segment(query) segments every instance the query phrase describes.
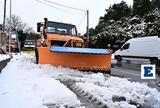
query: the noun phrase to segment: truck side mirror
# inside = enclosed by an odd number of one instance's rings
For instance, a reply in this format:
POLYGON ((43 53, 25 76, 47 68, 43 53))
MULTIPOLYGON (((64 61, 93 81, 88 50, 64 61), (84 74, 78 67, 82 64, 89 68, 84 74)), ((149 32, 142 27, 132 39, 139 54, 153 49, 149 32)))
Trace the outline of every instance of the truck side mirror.
POLYGON ((40 32, 41 24, 42 23, 37 23, 37 32, 40 32))

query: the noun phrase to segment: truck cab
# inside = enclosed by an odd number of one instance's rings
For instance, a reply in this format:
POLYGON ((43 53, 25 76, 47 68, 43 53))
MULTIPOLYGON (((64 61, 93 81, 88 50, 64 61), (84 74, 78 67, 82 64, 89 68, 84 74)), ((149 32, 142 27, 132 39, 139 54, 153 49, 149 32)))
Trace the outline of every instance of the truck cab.
MULTIPOLYGON (((82 38, 81 40, 81 38, 77 36, 77 30, 75 25, 58 22, 50 21, 49 22, 47 18, 45 18, 44 21, 44 23, 37 23, 37 32, 41 33, 39 34, 41 39, 38 40, 41 40, 41 45, 44 46, 49 47, 53 46, 57 46, 74 47, 84 47, 84 42, 82 38)), ((39 43, 38 44, 39 46, 39 43)))

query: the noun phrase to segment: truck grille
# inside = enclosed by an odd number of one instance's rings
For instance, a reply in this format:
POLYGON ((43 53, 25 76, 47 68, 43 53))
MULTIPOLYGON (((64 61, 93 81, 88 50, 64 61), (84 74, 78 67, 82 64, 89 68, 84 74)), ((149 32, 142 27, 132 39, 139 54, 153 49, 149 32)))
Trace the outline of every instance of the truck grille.
POLYGON ((53 40, 55 41, 51 41, 51 46, 62 46, 67 42, 65 41, 59 41, 53 40))

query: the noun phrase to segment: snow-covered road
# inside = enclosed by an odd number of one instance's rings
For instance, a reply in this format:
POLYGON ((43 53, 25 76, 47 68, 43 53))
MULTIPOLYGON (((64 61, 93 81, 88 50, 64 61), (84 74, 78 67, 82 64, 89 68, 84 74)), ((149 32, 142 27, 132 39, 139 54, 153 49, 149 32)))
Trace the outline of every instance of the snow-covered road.
POLYGON ((159 108, 160 106, 160 93, 155 89, 149 87, 145 84, 141 84, 137 82, 131 82, 126 79, 105 75, 101 73, 81 72, 77 70, 73 70, 68 68, 56 67, 49 65, 45 65, 35 64, 35 59, 33 56, 23 55, 15 55, 12 59, 4 69, 0 75, 0 108, 44 108, 48 106, 60 106, 60 108, 70 107, 85 108, 74 92, 76 91, 84 95, 89 96, 88 99, 93 100, 97 100, 110 108, 135 108, 139 105, 144 107, 159 108), (72 86, 71 84, 72 89, 70 89, 62 83, 64 81, 73 81, 72 86), (119 100, 115 99, 116 97, 124 98, 119 100), (74 89, 72 92, 71 90, 74 89))

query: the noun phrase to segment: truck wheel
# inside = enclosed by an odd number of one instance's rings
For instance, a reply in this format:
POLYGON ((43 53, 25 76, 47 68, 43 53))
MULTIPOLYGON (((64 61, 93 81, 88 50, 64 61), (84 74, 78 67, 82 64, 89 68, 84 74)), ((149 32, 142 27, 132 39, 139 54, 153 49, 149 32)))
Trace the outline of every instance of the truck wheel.
POLYGON ((38 64, 39 59, 38 54, 38 50, 39 49, 35 48, 35 54, 36 60, 36 64, 38 64))
POLYGON ((159 62, 157 58, 153 58, 151 59, 150 60, 151 65, 152 64, 159 65, 159 62))

